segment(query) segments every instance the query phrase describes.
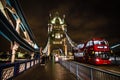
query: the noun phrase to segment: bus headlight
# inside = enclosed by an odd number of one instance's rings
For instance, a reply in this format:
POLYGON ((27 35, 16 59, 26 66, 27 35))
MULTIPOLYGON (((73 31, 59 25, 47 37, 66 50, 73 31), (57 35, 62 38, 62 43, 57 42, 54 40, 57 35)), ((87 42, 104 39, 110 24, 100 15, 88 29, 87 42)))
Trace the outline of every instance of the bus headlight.
POLYGON ((109 60, 110 61, 112 61, 111 57, 109 60))
POLYGON ((98 58, 96 58, 96 61, 99 62, 101 60, 98 58))

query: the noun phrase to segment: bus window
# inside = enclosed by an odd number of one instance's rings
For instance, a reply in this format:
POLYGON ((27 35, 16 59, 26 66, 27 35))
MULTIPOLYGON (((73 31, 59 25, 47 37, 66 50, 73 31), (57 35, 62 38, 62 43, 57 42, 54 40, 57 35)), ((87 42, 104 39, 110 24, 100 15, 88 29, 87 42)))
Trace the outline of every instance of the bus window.
POLYGON ((106 41, 102 40, 103 41, 97 40, 93 42, 95 43, 93 44, 98 45, 96 44, 100 45, 103 44, 101 45, 106 45, 108 43, 106 41))

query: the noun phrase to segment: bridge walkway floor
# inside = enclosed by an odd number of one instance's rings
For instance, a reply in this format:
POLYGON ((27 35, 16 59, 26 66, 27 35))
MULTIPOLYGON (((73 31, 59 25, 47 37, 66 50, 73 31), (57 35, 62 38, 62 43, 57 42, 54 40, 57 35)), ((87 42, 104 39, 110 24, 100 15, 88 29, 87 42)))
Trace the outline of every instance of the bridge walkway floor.
POLYGON ((15 78, 14 80, 76 80, 75 75, 74 75, 71 73, 61 65, 58 63, 56 63, 52 61, 49 61, 45 63, 45 65, 38 64, 29 69, 16 77, 15 78))

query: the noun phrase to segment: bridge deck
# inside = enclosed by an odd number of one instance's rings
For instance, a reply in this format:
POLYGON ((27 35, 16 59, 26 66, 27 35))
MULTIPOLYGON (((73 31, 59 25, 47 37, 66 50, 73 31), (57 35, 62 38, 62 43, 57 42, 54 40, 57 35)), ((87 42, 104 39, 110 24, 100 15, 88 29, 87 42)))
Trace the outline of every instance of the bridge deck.
POLYGON ((38 64, 33 67, 27 71, 17 76, 14 80, 76 80, 75 76, 72 74, 62 66, 58 63, 55 63, 51 61, 50 61, 46 63, 45 66, 38 64))

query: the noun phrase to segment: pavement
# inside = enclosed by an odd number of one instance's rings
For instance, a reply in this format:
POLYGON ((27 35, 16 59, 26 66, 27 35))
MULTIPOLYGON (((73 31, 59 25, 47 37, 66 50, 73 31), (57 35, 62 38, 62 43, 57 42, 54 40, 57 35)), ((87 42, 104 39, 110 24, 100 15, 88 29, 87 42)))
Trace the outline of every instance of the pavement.
POLYGON ((49 61, 44 64, 46 65, 42 64, 44 65, 38 64, 36 65, 26 71, 14 78, 14 80, 76 80, 75 75, 74 75, 71 73, 61 65, 58 63, 56 63, 52 61, 49 61))

